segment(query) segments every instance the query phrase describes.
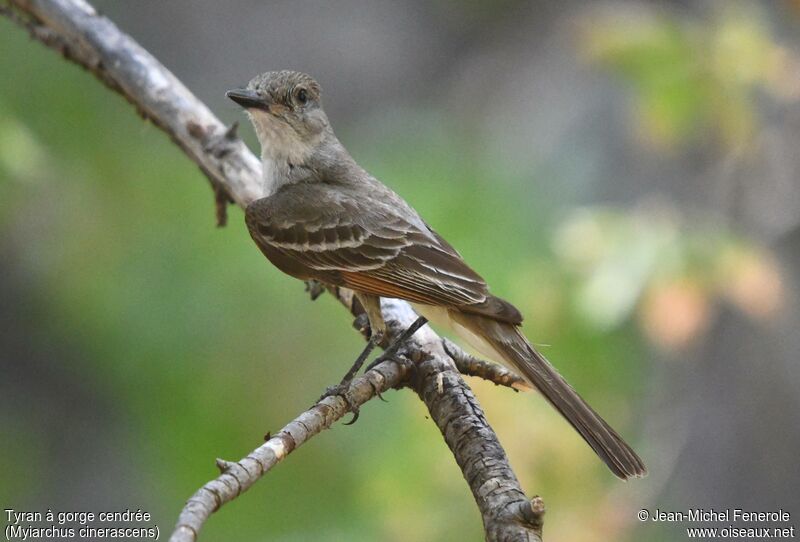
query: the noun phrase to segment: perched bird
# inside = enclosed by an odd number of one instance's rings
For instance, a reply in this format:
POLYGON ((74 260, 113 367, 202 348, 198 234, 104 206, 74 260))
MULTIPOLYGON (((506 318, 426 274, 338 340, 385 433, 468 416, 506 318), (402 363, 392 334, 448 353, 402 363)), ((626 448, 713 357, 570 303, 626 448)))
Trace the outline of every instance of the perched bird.
POLYGON ((373 342, 382 340, 386 327, 380 311, 380 297, 400 298, 410 302, 419 315, 452 330, 482 354, 517 371, 559 411, 617 476, 623 479, 647 474, 640 458, 531 345, 520 330, 523 317, 512 304, 491 294, 484 279, 469 267, 455 249, 432 229, 406 201, 359 166, 338 140, 323 109, 320 85, 309 75, 291 71, 273 71, 254 77, 245 88, 227 91, 227 96, 247 110, 260 143, 265 196, 246 208, 246 224, 255 243, 276 267, 294 277, 352 289, 368 315, 373 342))

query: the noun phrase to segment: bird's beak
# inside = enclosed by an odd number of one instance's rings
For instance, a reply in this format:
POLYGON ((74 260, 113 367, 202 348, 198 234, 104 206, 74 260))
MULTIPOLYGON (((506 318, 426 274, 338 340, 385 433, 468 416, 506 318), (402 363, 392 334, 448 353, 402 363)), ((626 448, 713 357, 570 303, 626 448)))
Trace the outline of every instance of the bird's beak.
POLYGON ((226 92, 226 96, 244 108, 251 108, 268 109, 269 104, 265 98, 255 91, 248 89, 233 89, 226 92))

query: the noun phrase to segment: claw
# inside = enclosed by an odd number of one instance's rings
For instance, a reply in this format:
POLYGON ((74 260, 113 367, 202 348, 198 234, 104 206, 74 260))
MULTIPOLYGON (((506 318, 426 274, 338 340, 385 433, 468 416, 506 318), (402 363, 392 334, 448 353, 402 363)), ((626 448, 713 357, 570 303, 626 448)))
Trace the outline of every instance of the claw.
POLYGON ((352 408, 351 406, 352 409, 353 417, 350 421, 346 422, 342 424, 348 426, 353 424, 359 419, 360 413, 360 409, 357 407, 352 408))
POLYGON ((381 392, 378 386, 374 385, 376 384, 370 380, 369 382, 374 392, 376 397, 383 402, 388 403, 388 400, 387 400, 383 397, 381 392))
POLYGON ((317 403, 328 397, 335 396, 339 396, 343 398, 349 409, 353 414, 353 418, 349 421, 344 423, 344 425, 351 425, 355 423, 359 417, 361 408, 355 405, 350 396, 350 381, 346 382, 343 382, 337 385, 328 387, 323 394, 318 400, 317 403))

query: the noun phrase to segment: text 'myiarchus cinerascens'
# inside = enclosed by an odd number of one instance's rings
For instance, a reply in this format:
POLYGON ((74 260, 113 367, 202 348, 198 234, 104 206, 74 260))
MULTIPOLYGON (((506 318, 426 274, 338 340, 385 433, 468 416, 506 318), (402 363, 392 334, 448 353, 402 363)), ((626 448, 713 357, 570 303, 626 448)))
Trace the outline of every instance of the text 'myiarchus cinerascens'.
POLYGON ((227 96, 247 110, 260 142, 265 196, 246 208, 246 221, 250 234, 265 256, 283 272, 303 280, 312 280, 353 290, 369 317, 372 333, 381 336, 386 328, 380 310, 380 297, 400 298, 411 302, 417 312, 432 322, 451 329, 482 354, 517 371, 549 401, 580 434, 616 476, 624 479, 647 474, 643 462, 612 428, 572 389, 551 364, 533 348, 519 329, 523 317, 511 303, 490 294, 485 280, 468 266, 453 247, 425 223, 415 210, 403 199, 360 167, 335 136, 321 104, 319 83, 306 74, 289 71, 268 72, 252 79, 246 88, 228 91, 227 96))

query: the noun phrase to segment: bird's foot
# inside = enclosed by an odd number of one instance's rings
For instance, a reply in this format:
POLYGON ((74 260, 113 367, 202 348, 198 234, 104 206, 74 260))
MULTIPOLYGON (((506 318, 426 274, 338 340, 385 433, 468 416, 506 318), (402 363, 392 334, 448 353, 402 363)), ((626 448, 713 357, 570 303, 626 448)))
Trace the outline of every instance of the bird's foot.
POLYGON ((342 397, 346 402, 354 415, 353 419, 344 425, 352 425, 359 418, 359 410, 350 396, 350 386, 354 378, 378 342, 382 340, 384 334, 374 334, 370 338, 365 347, 352 366, 345 375, 339 384, 334 386, 328 387, 321 397, 318 400, 318 402, 328 397, 337 395, 342 397))
POLYGON ((350 390, 351 386, 351 381, 344 381, 344 380, 336 385, 328 387, 320 397, 317 402, 319 402, 329 397, 335 396, 339 396, 343 398, 347 405, 349 410, 353 413, 353 418, 349 421, 344 423, 344 425, 351 425, 356 422, 359 417, 360 410, 352 398, 350 390))

